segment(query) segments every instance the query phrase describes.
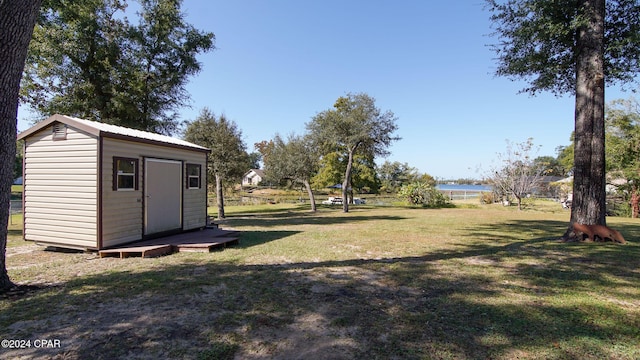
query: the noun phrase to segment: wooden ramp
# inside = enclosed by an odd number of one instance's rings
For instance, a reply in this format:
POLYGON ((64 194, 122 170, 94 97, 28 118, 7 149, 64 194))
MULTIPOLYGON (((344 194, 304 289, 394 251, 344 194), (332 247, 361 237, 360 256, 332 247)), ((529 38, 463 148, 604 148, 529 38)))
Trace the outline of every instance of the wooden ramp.
POLYGON ((120 247, 109 249, 99 251, 100 257, 116 256, 122 258, 137 256, 144 258, 148 258, 166 255, 176 252, 210 252, 217 248, 223 248, 230 244, 239 244, 238 232, 213 228, 206 228, 202 230, 192 231, 170 236, 154 239, 142 241, 120 247))
POLYGON ((170 254, 174 251, 172 245, 157 245, 153 246, 151 245, 149 246, 140 246, 121 248, 117 248, 105 250, 100 250, 99 254, 101 258, 106 257, 112 256, 116 256, 122 258, 137 256, 144 258, 149 258, 161 256, 170 254))
POLYGON ((216 248, 223 248, 228 245, 235 244, 239 244, 239 239, 234 237, 220 237, 211 240, 215 240, 211 242, 197 243, 182 243, 174 245, 175 251, 180 252, 209 252, 216 248))

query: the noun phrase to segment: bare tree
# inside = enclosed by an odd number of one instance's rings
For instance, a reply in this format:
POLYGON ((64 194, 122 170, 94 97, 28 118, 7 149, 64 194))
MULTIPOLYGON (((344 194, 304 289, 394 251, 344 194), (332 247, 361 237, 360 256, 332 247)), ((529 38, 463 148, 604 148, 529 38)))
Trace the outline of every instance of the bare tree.
POLYGON ((487 176, 489 180, 500 194, 507 196, 512 195, 516 198, 519 210, 522 210, 522 199, 531 194, 540 183, 544 169, 536 163, 533 151, 537 152, 538 148, 534 148, 533 139, 529 138, 526 142, 517 144, 507 141, 507 152, 497 155, 501 163, 500 167, 492 168, 487 176))
POLYGON ((224 114, 217 117, 208 108, 204 108, 195 121, 188 123, 183 139, 208 148, 212 151, 208 158, 208 177, 209 181, 213 180, 216 186, 216 195, 218 211, 217 219, 225 219, 223 182, 241 178, 243 173, 252 165, 242 138, 242 132, 234 121, 228 119, 224 114))

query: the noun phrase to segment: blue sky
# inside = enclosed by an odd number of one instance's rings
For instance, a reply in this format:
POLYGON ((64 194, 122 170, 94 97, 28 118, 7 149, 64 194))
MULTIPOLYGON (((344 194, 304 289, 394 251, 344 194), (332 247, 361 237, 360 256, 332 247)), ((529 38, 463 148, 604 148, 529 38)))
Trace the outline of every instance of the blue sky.
MULTIPOLYGON (((337 98, 348 93, 364 92, 375 98, 380 110, 391 110, 397 117, 399 141, 390 146, 391 155, 376 162, 399 161, 438 178, 478 178, 493 165, 496 154, 506 151, 506 140, 519 143, 530 137, 541 148, 538 154, 556 156, 555 147, 568 144, 573 125, 574 99, 569 95, 559 98, 545 92, 535 97, 517 93, 527 84, 493 76, 496 65, 493 54, 487 45, 497 40, 490 37, 489 13, 485 11, 481 0, 458 1, 390 0, 313 1, 287 0, 184 0, 183 9, 189 22, 200 29, 215 32, 217 49, 199 57, 204 69, 190 81, 188 89, 192 96, 191 108, 182 110, 182 120, 194 120, 202 108, 207 107, 217 114, 223 113, 241 128, 248 151, 254 151, 253 143, 273 138, 275 134, 305 133, 305 126, 315 114, 331 107, 337 98)), ((631 96, 616 89, 607 89, 607 101, 631 96)), ((18 126, 21 131, 29 126, 28 121, 20 120, 18 126)))

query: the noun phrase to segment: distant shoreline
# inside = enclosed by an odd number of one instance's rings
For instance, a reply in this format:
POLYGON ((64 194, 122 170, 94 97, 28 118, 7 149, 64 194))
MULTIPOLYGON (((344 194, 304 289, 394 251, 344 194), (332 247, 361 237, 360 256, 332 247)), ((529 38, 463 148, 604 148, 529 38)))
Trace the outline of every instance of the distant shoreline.
POLYGON ((458 184, 437 184, 435 189, 442 191, 460 191, 477 192, 481 192, 492 191, 492 187, 487 185, 480 185, 458 184))

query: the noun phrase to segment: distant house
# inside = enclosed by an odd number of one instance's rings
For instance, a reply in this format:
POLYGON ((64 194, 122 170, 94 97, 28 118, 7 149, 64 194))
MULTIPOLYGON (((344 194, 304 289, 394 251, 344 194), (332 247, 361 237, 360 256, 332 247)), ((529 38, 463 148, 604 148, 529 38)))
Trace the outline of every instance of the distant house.
POLYGON ((242 179, 242 186, 256 186, 265 179, 264 171, 260 169, 252 169, 245 173, 245 174, 242 179))
POLYGON ((99 250, 135 241, 203 227, 207 226, 207 192, 206 175, 208 149, 192 143, 162 135, 61 115, 54 115, 18 135, 18 139, 24 142, 23 169, 24 239, 45 245, 81 249, 99 250))
POLYGON ((550 183, 549 184, 551 188, 555 188, 556 197, 562 202, 564 208, 568 208, 573 198, 573 176, 569 176, 550 183))

